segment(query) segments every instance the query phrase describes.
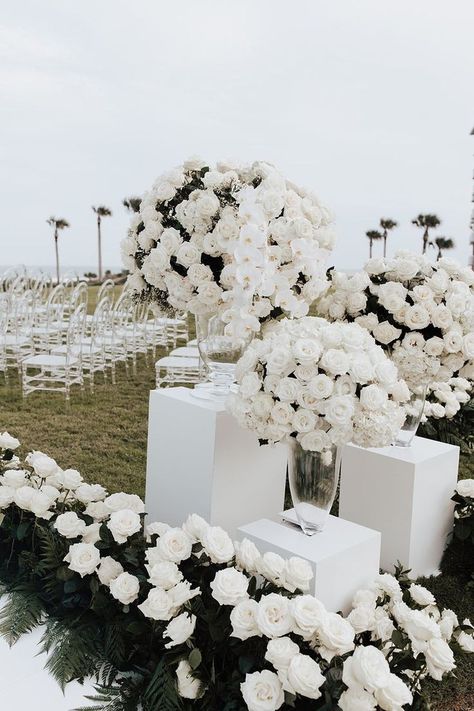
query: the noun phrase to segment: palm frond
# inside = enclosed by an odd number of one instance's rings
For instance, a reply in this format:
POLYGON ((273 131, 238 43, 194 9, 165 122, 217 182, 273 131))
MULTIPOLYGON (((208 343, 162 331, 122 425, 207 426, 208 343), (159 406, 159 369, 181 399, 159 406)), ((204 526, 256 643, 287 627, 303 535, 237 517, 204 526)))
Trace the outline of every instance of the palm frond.
POLYGON ((16 643, 21 636, 30 632, 41 624, 42 624, 44 616, 44 609, 43 604, 36 592, 25 587, 12 590, 8 593, 8 600, 0 611, 0 635, 3 636, 10 646, 16 643))

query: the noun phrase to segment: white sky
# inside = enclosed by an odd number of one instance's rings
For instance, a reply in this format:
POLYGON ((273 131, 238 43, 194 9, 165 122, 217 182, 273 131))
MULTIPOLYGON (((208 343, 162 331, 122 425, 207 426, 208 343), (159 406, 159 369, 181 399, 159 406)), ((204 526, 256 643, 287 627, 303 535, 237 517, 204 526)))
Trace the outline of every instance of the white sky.
POLYGON ((373 0, 65 0, 0 0, 0 263, 53 264, 54 256, 50 229, 45 220, 51 214, 69 219, 72 227, 61 235, 60 253, 63 265, 94 265, 96 261, 95 219, 90 205, 103 203, 113 209, 113 217, 103 221, 105 266, 120 265, 118 244, 129 222, 121 198, 145 191, 157 175, 195 152, 211 160, 230 156, 246 160, 263 159, 276 163, 293 181, 313 188, 336 213, 339 238, 333 261, 340 268, 358 268, 369 253, 365 230, 376 227, 381 215, 397 219, 402 225, 392 236, 390 245, 420 249, 421 237, 409 220, 419 212, 436 212, 444 221, 438 233, 455 238, 457 258, 467 261, 474 144, 469 134, 474 125, 474 1, 468 0, 397 0, 396 4, 373 0))

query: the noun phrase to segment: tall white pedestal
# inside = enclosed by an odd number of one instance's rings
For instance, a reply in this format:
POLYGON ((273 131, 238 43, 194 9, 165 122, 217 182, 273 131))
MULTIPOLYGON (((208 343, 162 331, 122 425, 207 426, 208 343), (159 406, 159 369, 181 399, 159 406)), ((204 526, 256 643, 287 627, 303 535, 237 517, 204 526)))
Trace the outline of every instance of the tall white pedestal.
POLYGON ((146 510, 150 521, 163 521, 173 525, 181 525, 190 513, 198 513, 213 525, 223 526, 232 537, 240 525, 262 517, 276 515, 283 507, 287 460, 287 452, 284 446, 260 446, 255 434, 241 428, 221 403, 197 399, 189 388, 179 387, 151 391, 150 395, 146 495, 146 510))
POLYGON ((398 559, 406 567, 411 569, 413 577, 433 574, 438 570, 446 543, 446 538, 453 525, 453 504, 450 500, 457 482, 459 457, 459 448, 454 446, 415 436, 411 447, 389 447, 377 449, 365 449, 352 445, 345 446, 342 459, 339 513, 341 517, 382 532, 381 567, 391 572, 398 559))
POLYGON ((262 553, 269 551, 277 553, 285 558, 295 556, 306 559, 312 565, 314 576, 311 585, 310 593, 314 595, 331 611, 348 613, 355 592, 372 581, 379 572, 380 546, 380 533, 331 515, 324 530, 310 537, 304 534, 300 528, 285 522, 262 519, 240 527, 238 531, 239 540, 246 538, 252 540, 262 553))

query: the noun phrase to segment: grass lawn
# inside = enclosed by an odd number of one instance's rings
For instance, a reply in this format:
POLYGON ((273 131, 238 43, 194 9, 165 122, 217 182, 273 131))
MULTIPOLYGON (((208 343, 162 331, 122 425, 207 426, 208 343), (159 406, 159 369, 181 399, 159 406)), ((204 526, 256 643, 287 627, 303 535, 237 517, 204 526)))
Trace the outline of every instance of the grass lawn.
MULTIPOLYGON (((87 389, 82 398, 79 392, 73 392, 70 409, 66 408, 64 396, 60 394, 35 393, 23 402, 18 381, 12 376, 8 387, 0 379, 0 431, 6 429, 22 441, 21 456, 33 449, 39 449, 54 457, 63 468, 77 468, 88 482, 100 482, 112 492, 123 490, 144 496, 146 459, 148 395, 155 382, 154 365, 150 362, 147 366, 143 357, 139 361, 137 374, 126 376, 123 366, 118 366, 117 385, 97 383, 94 396, 87 389)), ((468 711, 474 709, 474 655, 465 656, 457 668, 456 677, 442 684, 429 682, 429 690, 435 711, 468 711)), ((474 619, 473 593, 466 585, 470 574, 466 570, 467 559, 459 569, 464 570, 464 577, 459 577, 455 564, 447 566, 449 573, 422 582, 435 594, 440 603, 453 609, 463 619, 468 616, 474 619)), ((465 455, 462 459, 462 471, 469 477, 472 466, 465 455)), ((456 552, 450 555, 455 563, 456 552)))

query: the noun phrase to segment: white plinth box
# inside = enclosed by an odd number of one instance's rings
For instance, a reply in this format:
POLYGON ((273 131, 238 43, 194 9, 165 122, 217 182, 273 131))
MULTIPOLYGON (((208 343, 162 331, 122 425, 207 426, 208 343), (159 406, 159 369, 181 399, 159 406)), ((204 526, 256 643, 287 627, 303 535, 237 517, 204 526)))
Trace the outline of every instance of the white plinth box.
POLYGON ((312 536, 307 536, 298 528, 288 523, 264 519, 240 527, 238 533, 239 540, 247 538, 253 541, 262 553, 269 551, 275 552, 285 558, 296 556, 306 559, 313 567, 314 575, 310 592, 323 602, 327 609, 334 612, 341 611, 345 613, 349 611, 354 593, 372 581, 379 571, 380 547, 380 533, 330 515, 325 530, 312 536))
POLYGON ((239 526, 261 517, 273 516, 283 508, 287 460, 287 452, 284 446, 260 446, 254 434, 240 427, 222 403, 196 399, 189 388, 180 387, 152 391, 150 395, 146 495, 146 509, 149 521, 161 521, 174 525, 181 525, 190 513, 198 513, 213 525, 223 526, 233 537, 239 526))
POLYGON ((453 525, 453 504, 450 500, 457 482, 459 457, 459 448, 454 446, 415 436, 411 447, 389 447, 377 449, 365 449, 352 445, 345 447, 342 459, 339 516, 382 532, 381 567, 391 573, 397 560, 412 571, 412 577, 433 574, 438 570, 446 543, 447 536, 453 525))

